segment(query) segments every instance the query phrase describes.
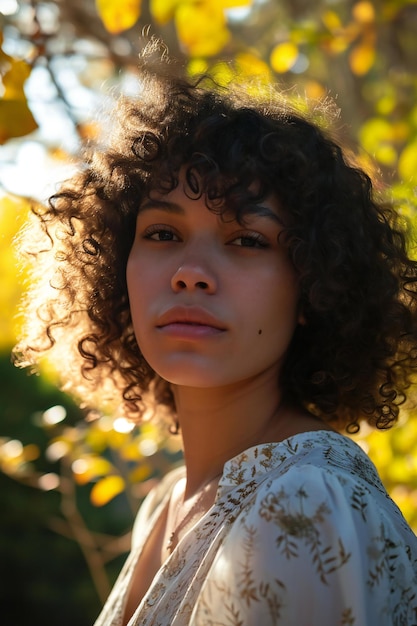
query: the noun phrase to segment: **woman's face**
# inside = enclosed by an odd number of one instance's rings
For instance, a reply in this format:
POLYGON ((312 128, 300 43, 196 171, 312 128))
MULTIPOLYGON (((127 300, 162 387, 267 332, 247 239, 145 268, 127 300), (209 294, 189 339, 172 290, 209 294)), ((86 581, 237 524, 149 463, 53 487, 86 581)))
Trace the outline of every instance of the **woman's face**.
POLYGON ((224 220, 206 208, 204 198, 190 199, 184 192, 184 179, 180 178, 178 186, 168 194, 153 193, 140 207, 134 241, 127 264, 127 280, 133 324, 137 342, 147 362, 162 378, 176 385, 207 388, 239 383, 245 384, 251 379, 264 375, 277 377, 298 320, 298 280, 285 246, 278 240, 281 230, 276 199, 270 198, 262 203, 263 214, 249 216, 244 228, 235 221, 224 220))

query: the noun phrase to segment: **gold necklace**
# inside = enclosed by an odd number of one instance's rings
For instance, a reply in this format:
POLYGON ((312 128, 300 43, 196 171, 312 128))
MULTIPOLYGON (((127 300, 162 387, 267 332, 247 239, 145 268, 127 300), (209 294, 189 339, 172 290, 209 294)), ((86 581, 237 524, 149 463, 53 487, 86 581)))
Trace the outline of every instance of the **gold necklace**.
POLYGON ((194 503, 184 516, 181 521, 177 524, 179 505, 177 504, 173 521, 174 530, 171 533, 166 548, 170 555, 178 543, 178 538, 179 534, 189 521, 191 521, 199 506, 202 502, 207 493, 208 489, 214 481, 222 475, 222 472, 221 472, 206 482, 203 486, 200 494, 194 503))

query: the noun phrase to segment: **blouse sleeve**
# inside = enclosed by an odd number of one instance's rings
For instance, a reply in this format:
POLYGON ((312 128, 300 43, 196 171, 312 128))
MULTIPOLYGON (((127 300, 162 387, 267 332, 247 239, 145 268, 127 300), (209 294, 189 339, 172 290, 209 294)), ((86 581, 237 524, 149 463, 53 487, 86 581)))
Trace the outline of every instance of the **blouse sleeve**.
POLYGON ((387 508, 378 506, 367 484, 354 477, 341 480, 320 467, 294 467, 284 476, 266 481, 258 489, 254 498, 232 524, 208 574, 194 610, 190 626, 249 626, 255 624, 267 626, 391 626, 398 624, 409 626, 416 624, 417 607, 416 592, 417 587, 416 564, 411 562, 406 543, 398 531, 394 515, 390 515, 387 508))

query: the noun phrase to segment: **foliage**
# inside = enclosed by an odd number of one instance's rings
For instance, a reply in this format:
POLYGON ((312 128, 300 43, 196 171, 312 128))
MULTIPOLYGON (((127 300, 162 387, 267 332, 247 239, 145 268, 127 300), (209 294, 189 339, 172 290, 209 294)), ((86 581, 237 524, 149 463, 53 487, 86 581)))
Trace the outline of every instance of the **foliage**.
MULTIPOLYGON (((71 534, 56 533, 56 526, 63 519, 62 506, 70 500, 70 491, 65 501, 57 489, 48 489, 48 482, 57 470, 56 464, 51 464, 42 456, 47 442, 47 435, 36 425, 43 408, 61 403, 66 407, 68 423, 72 423, 81 417, 76 406, 43 377, 31 376, 13 367, 7 354, 0 355, 0 389, 1 457, 8 455, 8 472, 0 471, 0 492, 1 522, 0 545, 1 554, 0 571, 2 582, 2 623, 18 626, 29 623, 54 626, 58 620, 64 626, 76 623, 82 626, 91 624, 100 607, 101 601, 95 589, 81 550, 71 534), (13 462, 23 449, 26 467, 13 462), (44 476, 42 483, 36 482, 44 476), (33 489, 34 484, 41 488, 33 489)), ((119 505, 119 524, 107 516, 107 533, 124 534, 130 520, 119 505)), ((107 577, 113 579, 120 564, 120 559, 107 566, 107 577)), ((90 525, 92 516, 79 497, 76 505, 89 515, 90 525)))
MULTIPOLYGON (((17 137, 28 134, 36 129, 37 125, 28 105, 24 91, 24 85, 31 72, 31 66, 25 61, 21 59, 15 59, 5 53, 0 47, 0 61, 1 73, 3 92, 0 102, 0 144, 13 137, 17 137)), ((0 46, 4 37, 0 32, 0 46)))
POLYGON ((17 331, 15 314, 22 290, 22 284, 16 278, 16 267, 18 262, 11 244, 12 240, 23 224, 28 214, 28 206, 26 201, 4 196, 0 201, 0 280, 2 287, 0 294, 0 351, 6 351, 14 343, 17 331))
POLYGON ((109 561, 128 550, 130 529, 140 502, 161 474, 165 473, 180 457, 178 444, 175 440, 164 445, 163 431, 154 424, 148 424, 139 429, 123 420, 101 417, 88 425, 81 410, 45 377, 28 377, 26 373, 15 369, 4 358, 0 361, 2 406, 0 413, 1 427, 8 432, 8 436, 0 436, 0 468, 5 475, 23 485, 53 494, 56 504, 54 514, 44 520, 48 528, 69 539, 76 540, 83 554, 100 600, 104 601, 110 589, 107 567, 109 561), (99 514, 94 509, 105 506, 106 514, 99 514), (23 383, 26 395, 18 393, 23 383))
MULTIPOLYGON (((190 76, 206 71, 225 84, 238 74, 277 83, 283 88, 313 99, 332 96, 341 108, 340 131, 349 146, 357 146, 364 168, 378 168, 381 187, 389 186, 405 214, 414 219, 417 160, 417 59, 415 52, 415 32, 417 25, 417 3, 413 0, 355 0, 345 1, 269 0, 54 0, 0 0, 0 144, 15 153, 28 141, 42 146, 52 160, 67 162, 76 155, 81 143, 97 133, 90 102, 101 107, 103 98, 112 99, 115 93, 137 91, 136 72, 137 56, 148 32, 163 38, 172 56, 185 65, 190 76), (53 110, 66 117, 74 141, 64 142, 50 116, 41 112, 53 110)), ((63 537, 74 539, 84 555, 100 600, 106 596, 112 576, 108 563, 127 548, 127 536, 117 539, 129 527, 138 504, 157 476, 179 459, 178 444, 149 422, 139 429, 107 415, 89 423, 66 395, 57 395, 48 371, 32 379, 18 371, 19 383, 3 384, 0 414, 0 464, 5 479, 49 493, 42 500, 55 499, 54 513, 48 512, 43 522, 63 537)), ((417 422, 414 413, 389 433, 362 433, 358 440, 375 462, 388 489, 417 532, 417 422)), ((16 263, 10 242, 27 215, 29 200, 5 195, 0 198, 0 275, 3 287, 0 297, 0 350, 6 356, 17 333, 13 317, 25 278, 16 279, 16 263)), ((0 172, 0 180, 7 190, 8 181, 0 172)), ((23 186, 23 175, 21 196, 31 194, 23 186)))
POLYGON ((120 70, 123 74, 135 72, 135 58, 143 42, 140 33, 142 28, 163 38, 168 45, 172 55, 187 64, 190 73, 209 71, 217 75, 233 76, 228 68, 233 61, 241 73, 263 75, 279 82, 285 89, 294 87, 312 97, 320 97, 328 93, 337 98, 342 110, 348 112, 351 138, 359 139, 365 151, 373 155, 383 169, 398 167, 399 180, 413 179, 416 164, 417 120, 417 91, 414 31, 417 19, 416 0, 363 0, 329 3, 285 0, 279 4, 270 0, 126 0, 76 0, 71 3, 20 1, 15 12, 3 18, 4 41, 0 53, 0 63, 3 88, 0 112, 0 141, 29 133, 35 128, 30 102, 25 98, 24 86, 33 68, 46 67, 56 88, 56 96, 64 101, 75 124, 79 122, 74 106, 64 88, 54 62, 59 55, 72 61, 82 53, 84 70, 79 73, 79 80, 90 89, 96 89, 96 77, 114 79, 120 70))

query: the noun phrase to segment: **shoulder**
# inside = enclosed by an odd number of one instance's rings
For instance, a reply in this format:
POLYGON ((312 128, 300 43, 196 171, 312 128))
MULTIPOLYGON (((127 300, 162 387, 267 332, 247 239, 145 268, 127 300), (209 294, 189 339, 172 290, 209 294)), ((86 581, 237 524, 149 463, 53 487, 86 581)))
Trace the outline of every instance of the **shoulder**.
POLYGON ((278 524, 279 515, 289 523, 292 519, 300 522, 301 517, 320 520, 323 525, 346 527, 348 519, 357 533, 369 534, 373 527, 376 533, 381 524, 395 528, 397 534, 402 534, 415 543, 416 539, 398 508, 392 500, 383 485, 375 467, 363 450, 351 439, 332 431, 316 431, 299 434, 278 443, 263 444, 250 449, 235 457, 226 467, 227 486, 230 491, 230 500, 235 506, 240 503, 235 513, 240 520, 249 519, 262 525, 267 521, 269 528, 273 519, 278 524), (243 505, 241 498, 248 495, 243 505), (343 524, 339 523, 339 518, 343 520, 343 524))
MULTIPOLYGON (((417 605, 412 590, 417 586, 417 540, 384 489, 372 464, 356 444, 340 436, 323 434, 311 436, 295 437, 269 450, 277 457, 229 525, 208 577, 202 600, 210 599, 210 606, 214 607, 218 591, 227 592, 240 616, 265 624, 306 625, 345 623, 348 617, 358 623, 392 624, 391 617, 394 610, 399 624, 417 605), (282 621, 274 621, 271 616, 279 611, 282 621)), ((204 605, 204 611, 215 610, 204 605)))
POLYGON ((342 579, 350 579, 352 584, 371 588, 374 580, 378 580, 378 589, 389 591, 393 572, 406 572, 407 583, 417 584, 417 539, 383 486, 374 466, 359 446, 349 439, 335 433, 320 432, 294 437, 278 445, 273 453, 280 456, 270 467, 230 526, 224 545, 225 549, 242 557, 246 555, 250 568, 261 576, 280 580, 287 585, 300 584, 298 578, 302 575, 311 587, 319 589, 333 585, 337 587, 342 579))
POLYGON ((317 584, 327 584, 341 572, 356 572, 370 585, 372 581, 371 572, 383 570, 387 573, 403 566, 417 574, 417 539, 383 486, 375 468, 361 448, 349 439, 333 433, 307 434, 302 437, 294 437, 278 447, 281 461, 269 469, 232 525, 227 541, 234 542, 243 550, 251 546, 252 565, 262 570, 268 562, 272 573, 276 567, 281 571, 285 562, 285 570, 295 583, 302 567, 308 581, 308 571, 317 584))
POLYGON ((278 446, 274 454, 278 455, 279 461, 271 466, 258 486, 251 502, 243 515, 257 516, 270 521, 272 509, 278 516, 278 510, 285 514, 287 522, 308 518, 320 521, 321 525, 326 525, 326 521, 343 529, 349 520, 356 532, 369 534, 372 527, 376 533, 382 524, 395 528, 397 533, 416 538, 409 528, 400 511, 390 497, 382 483, 375 467, 369 458, 357 444, 350 439, 337 433, 321 431, 317 433, 308 433, 290 438, 278 446))

